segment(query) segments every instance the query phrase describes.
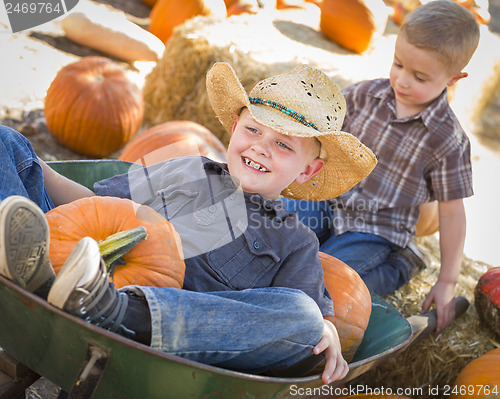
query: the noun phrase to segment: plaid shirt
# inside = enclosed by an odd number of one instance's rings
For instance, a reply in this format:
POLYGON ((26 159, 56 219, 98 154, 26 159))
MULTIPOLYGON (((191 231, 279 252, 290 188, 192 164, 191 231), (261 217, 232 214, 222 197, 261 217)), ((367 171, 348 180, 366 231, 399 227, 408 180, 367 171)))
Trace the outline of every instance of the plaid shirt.
POLYGON ((349 231, 365 232, 380 236, 403 248, 415 233, 415 225, 419 215, 419 204, 433 200, 444 201, 463 198, 473 195, 470 156, 470 143, 448 103, 446 90, 428 107, 418 115, 400 119, 396 117, 394 93, 388 79, 376 79, 355 84, 342 90, 348 105, 343 130, 356 136, 378 156, 379 161, 373 172, 350 191, 331 201, 334 214, 333 227, 336 235, 349 231))

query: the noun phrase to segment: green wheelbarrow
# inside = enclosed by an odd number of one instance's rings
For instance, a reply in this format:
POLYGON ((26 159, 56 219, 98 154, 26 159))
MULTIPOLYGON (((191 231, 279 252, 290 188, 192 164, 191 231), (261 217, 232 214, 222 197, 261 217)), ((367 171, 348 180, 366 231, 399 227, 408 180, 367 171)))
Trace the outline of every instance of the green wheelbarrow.
MULTIPOLYGON (((148 347, 97 327, 52 306, 45 301, 0 276, 0 347, 12 357, 26 367, 37 377, 43 376, 68 392, 70 398, 133 399, 181 399, 185 398, 274 399, 294 397, 307 398, 319 398, 366 372, 385 359, 414 344, 434 330, 436 321, 435 311, 406 318, 384 300, 372 295, 372 312, 365 335, 350 365, 350 371, 344 379, 324 386, 320 374, 297 377, 276 377, 246 374, 199 363, 154 350, 148 347)), ((91 188, 93 182, 129 170, 131 163, 112 160, 72 161, 50 162, 51 167, 70 178, 91 188)), ((457 315, 461 314, 469 307, 466 298, 458 298, 457 303, 457 315)), ((10 399, 5 393, 1 398, 10 399)))

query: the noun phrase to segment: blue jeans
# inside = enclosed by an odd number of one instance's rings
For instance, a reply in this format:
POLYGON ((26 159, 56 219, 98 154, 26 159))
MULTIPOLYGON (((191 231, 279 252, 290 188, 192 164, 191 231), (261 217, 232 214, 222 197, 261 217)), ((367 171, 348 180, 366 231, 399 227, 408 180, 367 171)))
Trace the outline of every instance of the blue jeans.
POLYGON ((161 351, 204 363, 251 373, 260 373, 269 369, 287 367, 311 355, 313 347, 318 343, 322 336, 324 325, 322 316, 318 306, 309 296, 298 290, 279 287, 271 287, 232 291, 202 293, 171 288, 149 287, 139 287, 144 293, 149 304, 152 321, 151 347, 161 351))
MULTIPOLYGON (((269 369, 287 367, 311 355, 313 347, 321 340, 324 326, 322 315, 316 303, 301 291, 278 287, 232 291, 204 293, 161 287, 139 287, 145 294, 151 312, 152 328, 151 347, 162 351, 205 363, 247 372, 259 373, 269 369)), ((10 128, 0 125, 0 200, 14 194, 31 198, 45 213, 54 207, 44 187, 42 169, 31 145, 25 137, 10 128)))
POLYGON ((38 159, 30 143, 26 138, 16 131, 5 126, 0 126, 0 201, 11 195, 20 195, 28 198, 33 201, 45 212, 53 208, 54 206, 43 184, 43 178, 42 169, 38 159))
POLYGON ((288 199, 284 199, 288 211, 297 214, 300 220, 315 232, 320 242, 320 250, 341 260, 358 272, 370 291, 380 296, 390 295, 410 280, 415 271, 415 266, 405 257, 399 253, 400 247, 379 236, 373 234, 357 232, 346 232, 342 234, 336 235, 333 220, 333 214, 329 201, 300 201, 288 199))

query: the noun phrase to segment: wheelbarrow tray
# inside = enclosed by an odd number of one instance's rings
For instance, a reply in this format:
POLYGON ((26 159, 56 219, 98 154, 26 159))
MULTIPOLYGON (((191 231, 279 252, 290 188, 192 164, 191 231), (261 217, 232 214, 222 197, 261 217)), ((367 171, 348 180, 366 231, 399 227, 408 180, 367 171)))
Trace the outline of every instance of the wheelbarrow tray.
MULTIPOLYGON (((216 398, 287 398, 291 396, 314 398, 324 396, 323 385, 320 374, 297 378, 284 378, 246 374, 199 363, 155 350, 90 324, 59 309, 0 276, 0 347, 31 369, 67 391, 77 390, 80 382, 91 390, 81 397, 142 399, 216 398)), ((416 337, 408 320, 389 304, 377 296, 373 296, 371 317, 363 340, 350 366, 349 374, 341 381, 332 382, 330 388, 338 387, 367 371, 380 361, 408 346, 416 337)), ((108 160, 98 161, 73 161, 51 162, 50 166, 72 179, 91 188, 94 181, 127 171, 131 163, 108 160)))
MULTIPOLYGON (((297 378, 284 378, 260 376, 232 371, 195 362, 155 350, 90 324, 57 308, 0 276, 0 347, 28 367, 69 392, 79 378, 93 351, 101 351, 104 355, 105 364, 92 371, 100 381, 96 384, 95 398, 163 399, 196 398, 290 398, 292 385, 299 392, 303 389, 320 388, 323 384, 319 375, 297 378)), ((409 344, 412 338, 412 330, 407 320, 391 306, 378 297, 374 297, 371 318, 362 343, 350 368, 349 375, 341 382, 332 382, 331 387, 338 386, 371 368, 376 362, 409 344)))

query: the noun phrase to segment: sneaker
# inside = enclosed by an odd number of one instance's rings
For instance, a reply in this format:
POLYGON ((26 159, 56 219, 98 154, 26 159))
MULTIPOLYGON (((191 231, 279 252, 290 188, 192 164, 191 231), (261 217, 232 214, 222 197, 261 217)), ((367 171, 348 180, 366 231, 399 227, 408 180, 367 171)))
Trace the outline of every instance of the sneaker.
POLYGON ((114 332, 127 336, 127 330, 122 324, 127 309, 128 297, 125 293, 118 291, 109 279, 104 262, 101 257, 97 242, 89 237, 84 237, 78 242, 61 269, 48 295, 48 302, 57 307, 83 319, 87 322, 114 332))
POLYGON ((43 211, 31 200, 21 196, 10 196, 1 202, 0 207, 0 274, 13 281, 20 286, 32 292, 45 299, 55 278, 55 274, 49 260, 49 227, 43 211))
POLYGON ((405 248, 399 249, 399 253, 409 260, 411 264, 415 267, 415 273, 418 273, 424 269, 428 266, 427 262, 427 258, 425 254, 420 250, 416 243, 412 240, 410 240, 405 248))

